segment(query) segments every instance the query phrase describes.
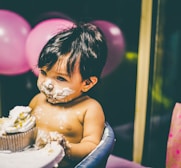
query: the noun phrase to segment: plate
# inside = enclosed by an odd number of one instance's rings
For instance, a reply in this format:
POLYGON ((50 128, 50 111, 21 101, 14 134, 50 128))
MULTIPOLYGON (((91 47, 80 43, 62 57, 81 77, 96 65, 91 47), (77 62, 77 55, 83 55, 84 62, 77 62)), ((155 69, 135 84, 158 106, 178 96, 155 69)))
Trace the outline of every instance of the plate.
POLYGON ((33 147, 23 151, 17 152, 4 151, 0 151, 0 167, 7 168, 16 168, 14 167, 23 168, 42 168, 40 167, 47 168, 51 168, 58 164, 63 158, 65 154, 62 146, 56 143, 50 143, 52 144, 48 144, 43 148, 38 150, 35 148, 33 148, 33 147))

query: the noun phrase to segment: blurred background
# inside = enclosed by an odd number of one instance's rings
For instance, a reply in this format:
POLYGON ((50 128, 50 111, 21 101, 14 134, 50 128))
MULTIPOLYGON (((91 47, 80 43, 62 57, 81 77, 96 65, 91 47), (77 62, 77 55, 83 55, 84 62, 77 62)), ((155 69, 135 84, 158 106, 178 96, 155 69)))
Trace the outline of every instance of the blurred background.
MULTIPOLYGON (((96 24, 103 30, 108 41, 108 46, 110 52, 108 56, 109 63, 105 67, 100 84, 94 89, 93 96, 100 101, 104 109, 105 115, 107 120, 113 128, 117 139, 113 154, 129 160, 133 160, 133 141, 136 93, 138 50, 141 15, 141 10, 142 0, 81 0, 65 0, 37 1, 33 0, 29 1, 17 0, 0 0, 0 104, 1 116, 7 116, 10 110, 16 105, 27 105, 31 99, 38 91, 36 84, 37 75, 33 68, 36 58, 32 58, 40 48, 39 43, 44 43, 41 40, 44 34, 52 29, 45 26, 45 22, 55 18, 76 21, 87 20, 96 24), (26 31, 18 34, 16 30, 23 26, 26 31), (44 26, 47 32, 42 29, 38 30, 37 25, 44 26), (3 35, 3 29, 9 31, 3 35), (118 33, 112 32, 112 29, 118 30, 118 33), (25 63, 25 57, 31 64, 25 63), (27 46, 27 38, 29 41, 30 46, 27 46)), ((144 145, 142 164, 146 166, 162 168, 165 168, 166 146, 172 111, 175 103, 181 101, 181 83, 180 76, 181 68, 180 64, 181 60, 180 56, 181 52, 181 20, 180 15, 181 13, 179 0, 153 0, 152 15, 151 49, 150 54, 149 77, 146 118, 144 145)))

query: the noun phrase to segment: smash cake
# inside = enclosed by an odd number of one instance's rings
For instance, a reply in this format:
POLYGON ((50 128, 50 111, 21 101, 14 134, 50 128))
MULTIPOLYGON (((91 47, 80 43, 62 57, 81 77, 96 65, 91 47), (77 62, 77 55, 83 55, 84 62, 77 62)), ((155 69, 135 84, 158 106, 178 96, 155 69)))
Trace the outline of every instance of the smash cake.
POLYGON ((37 130, 35 124, 36 126, 35 117, 33 116, 31 116, 31 108, 28 106, 15 106, 11 111, 10 109, 9 115, 8 117, 4 117, 0 118, 0 150, 3 151, 5 150, 8 151, 14 152, 21 151, 30 146, 34 144, 36 138, 37 130))
POLYGON ((31 115, 31 108, 28 106, 16 106, 9 112, 9 116, 0 118, 0 159, 1 157, 0 167, 5 167, 12 168, 16 167, 21 168, 25 168, 23 167, 30 168, 34 167, 38 168, 41 167, 48 168, 57 167, 58 163, 63 159, 65 155, 64 146, 60 145, 62 140, 62 136, 56 132, 50 132, 48 133, 38 129, 36 126, 36 121, 35 117, 31 115))
POLYGON ((36 122, 35 117, 31 115, 31 108, 28 106, 15 106, 10 112, 8 117, 4 117, 0 118, 0 159, 1 157, 0 167, 5 167, 12 168, 16 167, 21 168, 30 168, 34 167, 38 168, 42 167, 47 168, 57 167, 59 162, 63 159, 65 155, 64 146, 60 145, 62 140, 62 136, 56 132, 50 132, 48 133, 38 129, 36 126, 36 122))

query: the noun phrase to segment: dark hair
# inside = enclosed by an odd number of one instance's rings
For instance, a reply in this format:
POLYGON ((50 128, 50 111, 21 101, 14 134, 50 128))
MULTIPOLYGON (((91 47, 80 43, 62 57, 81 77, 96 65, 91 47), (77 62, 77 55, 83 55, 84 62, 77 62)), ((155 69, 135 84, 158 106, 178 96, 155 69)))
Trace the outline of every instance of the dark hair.
POLYGON ((38 67, 41 68, 46 65, 48 70, 55 64, 59 57, 61 57, 65 55, 66 54, 70 53, 70 55, 67 62, 67 71, 70 77, 74 69, 74 66, 78 58, 80 60, 80 64, 79 67, 81 75, 83 79, 87 79, 91 76, 95 76, 99 78, 100 78, 101 74, 102 71, 106 61, 107 55, 107 48, 103 33, 102 34, 101 30, 94 25, 90 23, 80 23, 76 25, 75 25, 68 29, 60 32, 50 39, 41 51, 38 62, 38 67))

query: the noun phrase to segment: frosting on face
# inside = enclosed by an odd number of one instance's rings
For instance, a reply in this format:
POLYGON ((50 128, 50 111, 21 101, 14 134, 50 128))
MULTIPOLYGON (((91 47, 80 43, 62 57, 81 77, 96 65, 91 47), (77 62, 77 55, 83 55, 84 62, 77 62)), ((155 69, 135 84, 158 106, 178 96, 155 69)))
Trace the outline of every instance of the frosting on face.
POLYGON ((51 80, 50 79, 46 80, 46 81, 42 83, 38 83, 37 85, 40 91, 46 95, 48 102, 53 103, 53 104, 62 102, 64 98, 65 99, 68 96, 74 93, 75 92, 71 89, 67 87, 61 88, 58 86, 53 84, 51 80))

